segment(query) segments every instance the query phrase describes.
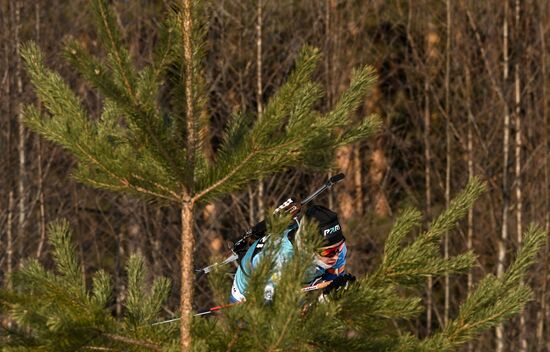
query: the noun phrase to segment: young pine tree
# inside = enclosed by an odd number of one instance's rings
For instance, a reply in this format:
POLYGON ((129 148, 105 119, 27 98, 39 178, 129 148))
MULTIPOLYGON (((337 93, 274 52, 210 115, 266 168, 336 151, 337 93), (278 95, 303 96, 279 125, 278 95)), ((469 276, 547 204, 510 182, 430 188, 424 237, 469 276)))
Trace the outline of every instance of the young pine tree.
POLYGON ((350 87, 342 95, 332 110, 324 114, 314 110, 323 94, 321 86, 311 79, 320 53, 311 47, 303 49, 290 76, 268 102, 261 117, 253 121, 245 111, 229 118, 222 144, 211 162, 201 146, 205 143, 203 131, 207 130, 205 81, 201 74, 201 66, 204 50, 204 37, 207 30, 205 6, 197 1, 185 0, 175 3, 159 33, 159 42, 156 48, 154 61, 141 69, 133 65, 107 0, 92 0, 92 6, 97 25, 99 41, 105 51, 104 57, 94 57, 74 39, 67 39, 64 53, 71 65, 96 89, 103 99, 103 110, 99 120, 92 120, 79 98, 57 73, 47 68, 39 48, 33 42, 22 47, 22 54, 39 99, 48 112, 42 114, 35 106, 27 106, 25 112, 28 126, 46 138, 61 145, 78 159, 77 179, 93 187, 139 195, 151 200, 169 203, 181 208, 181 350, 188 350, 191 345, 190 325, 192 308, 193 282, 194 215, 197 207, 242 188, 248 183, 292 167, 324 170, 329 167, 336 148, 365 138, 373 133, 381 122, 374 116, 363 119, 359 124, 351 125, 351 115, 361 103, 367 90, 375 81, 373 70, 368 66, 358 69, 351 79, 350 87))
POLYGON ((158 351, 172 349, 177 350, 177 327, 168 325, 154 328, 148 323, 157 317, 170 291, 170 281, 165 278, 156 278, 152 284, 146 283, 147 271, 142 257, 134 255, 130 257, 127 267, 127 291, 123 318, 115 319, 112 315, 113 304, 112 280, 106 272, 100 271, 93 276, 91 287, 83 278, 81 264, 72 243, 67 221, 61 221, 49 226, 49 241, 53 249, 52 253, 56 271, 49 271, 35 259, 27 260, 11 278, 13 285, 13 290, 0 291, 0 309, 12 322, 3 326, 6 332, 0 341, 0 350, 8 351, 85 351, 104 348, 113 351, 158 351))
MULTIPOLYGON (((421 215, 416 209, 407 209, 397 218, 387 238, 381 264, 346 290, 329 295, 328 301, 319 302, 317 292, 302 292, 302 281, 312 261, 312 253, 319 243, 315 224, 303 222, 292 259, 284 264, 273 301, 269 306, 264 303, 264 288, 274 265, 278 237, 289 222, 289 218, 271 218, 268 232, 275 241, 269 242, 264 259, 252 275, 246 302, 226 308, 213 317, 195 317, 192 326, 192 351, 452 351, 518 312, 531 296, 533 291, 523 283, 526 270, 545 241, 545 232, 533 225, 526 231, 524 245, 501 278, 489 274, 481 280, 459 308, 456 316, 443 329, 421 340, 407 332, 406 322, 422 314, 421 292, 426 277, 465 272, 476 262, 473 253, 469 252, 445 259, 441 257, 439 245, 442 235, 453 228, 466 213, 484 187, 474 178, 442 214, 434 220, 426 231, 410 237, 412 230, 421 225, 421 215)), ((27 262, 13 276, 13 289, 0 291, 0 310, 13 324, 5 326, 7 334, 0 342, 2 351, 179 351, 179 340, 177 323, 154 324, 162 319, 160 311, 169 291, 168 279, 157 278, 147 290, 146 270, 140 256, 131 256, 128 265, 128 290, 122 318, 112 318, 112 293, 109 277, 101 271, 94 275, 91 286, 83 280, 76 253, 72 247, 66 222, 49 227, 56 272, 48 271, 34 259, 27 262)), ((228 292, 226 279, 221 271, 212 275, 212 287, 222 303, 226 303, 228 292)))

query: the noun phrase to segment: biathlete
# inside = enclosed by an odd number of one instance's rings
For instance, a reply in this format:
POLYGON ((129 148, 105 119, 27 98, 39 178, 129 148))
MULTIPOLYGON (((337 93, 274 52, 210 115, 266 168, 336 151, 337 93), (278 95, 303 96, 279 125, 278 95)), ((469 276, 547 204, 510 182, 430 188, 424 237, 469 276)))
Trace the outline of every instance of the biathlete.
MULTIPOLYGON (((323 296, 334 290, 339 290, 355 280, 354 276, 345 271, 347 249, 344 235, 336 213, 321 205, 310 205, 304 216, 310 220, 317 222, 319 227, 319 234, 322 238, 322 246, 316 250, 311 266, 307 272, 305 285, 312 285, 326 281, 332 281, 323 291, 323 296)), ((250 276, 265 255, 262 250, 269 239, 269 235, 255 241, 246 252, 239 264, 231 289, 230 302, 235 303, 246 300, 248 281, 250 276)), ((293 256, 295 243, 299 234, 300 222, 296 217, 293 223, 287 228, 283 234, 278 252, 276 254, 274 271, 267 283, 264 290, 264 299, 268 302, 272 300, 276 291, 277 279, 285 263, 293 256)))

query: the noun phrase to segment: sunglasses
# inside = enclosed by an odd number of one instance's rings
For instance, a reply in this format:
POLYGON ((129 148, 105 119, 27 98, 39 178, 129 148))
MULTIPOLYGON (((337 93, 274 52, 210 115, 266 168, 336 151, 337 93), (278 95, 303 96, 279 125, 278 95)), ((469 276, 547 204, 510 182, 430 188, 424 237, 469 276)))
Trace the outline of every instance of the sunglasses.
POLYGON ((342 251, 344 246, 344 242, 341 243, 341 244, 337 246, 319 250, 318 253, 321 257, 333 257, 338 254, 342 251))

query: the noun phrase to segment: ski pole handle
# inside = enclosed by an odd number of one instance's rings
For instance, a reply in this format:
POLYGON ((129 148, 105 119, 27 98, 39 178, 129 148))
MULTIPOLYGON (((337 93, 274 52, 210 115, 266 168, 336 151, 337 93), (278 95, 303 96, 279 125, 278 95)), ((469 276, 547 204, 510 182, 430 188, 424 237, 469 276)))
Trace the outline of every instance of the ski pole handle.
POLYGON ((305 205, 315 198, 321 193, 325 191, 326 189, 330 189, 333 185, 339 182, 345 178, 345 174, 341 173, 338 174, 333 176, 329 178, 329 180, 321 187, 312 194, 305 199, 301 201, 301 205, 305 205))

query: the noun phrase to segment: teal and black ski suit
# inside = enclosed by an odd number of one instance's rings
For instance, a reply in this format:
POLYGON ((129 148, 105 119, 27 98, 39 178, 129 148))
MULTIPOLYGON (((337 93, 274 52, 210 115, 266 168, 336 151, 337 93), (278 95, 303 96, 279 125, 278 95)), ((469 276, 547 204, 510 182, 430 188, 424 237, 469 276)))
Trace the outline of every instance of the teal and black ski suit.
MULTIPOLYGON (((246 299, 248 280, 250 276, 265 255, 262 249, 266 239, 265 237, 254 242, 243 257, 240 263, 235 276, 231 290, 230 301, 232 303, 240 302, 246 299)), ((267 293, 270 289, 272 293, 277 283, 277 278, 284 267, 284 263, 292 258, 294 252, 293 243, 293 235, 298 228, 298 224, 294 224, 286 229, 281 239, 281 243, 275 258, 275 271, 269 280, 266 286, 267 293)), ((336 263, 331 267, 327 269, 313 263, 307 274, 305 285, 310 285, 316 282, 328 280, 333 280, 337 277, 345 274, 345 269, 347 249, 345 243, 336 263)))

